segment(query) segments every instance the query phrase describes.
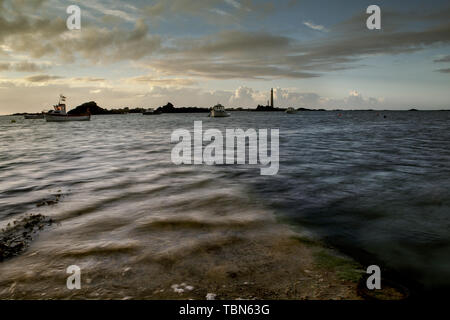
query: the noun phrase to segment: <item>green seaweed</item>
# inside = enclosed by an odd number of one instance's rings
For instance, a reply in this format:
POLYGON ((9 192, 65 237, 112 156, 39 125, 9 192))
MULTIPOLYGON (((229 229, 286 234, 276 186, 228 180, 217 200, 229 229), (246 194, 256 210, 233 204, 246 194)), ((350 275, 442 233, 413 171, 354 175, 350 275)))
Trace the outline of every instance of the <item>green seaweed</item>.
POLYGON ((363 271, 360 264, 349 258, 338 256, 330 252, 329 250, 322 249, 315 252, 314 253, 315 262, 318 267, 321 268, 334 271, 339 279, 347 281, 358 282, 362 275, 363 271))
POLYGON ((307 237, 300 235, 292 235, 291 238, 300 242, 308 247, 312 247, 321 246, 321 243, 317 241, 307 237))

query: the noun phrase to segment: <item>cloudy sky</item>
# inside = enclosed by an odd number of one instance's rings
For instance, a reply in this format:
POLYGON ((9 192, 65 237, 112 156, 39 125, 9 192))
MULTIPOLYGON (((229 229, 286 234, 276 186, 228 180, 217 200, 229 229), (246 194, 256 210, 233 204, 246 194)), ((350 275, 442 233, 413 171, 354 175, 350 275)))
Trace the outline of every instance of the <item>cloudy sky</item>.
POLYGON ((425 109, 450 109, 450 3, 446 0, 423 1, 307 0, 153 0, 114 1, 110 0, 69 1, 49 0, 0 0, 0 114, 19 112, 37 112, 51 107, 61 93, 67 96, 70 108, 92 99, 104 108, 131 107, 156 107, 170 101, 177 106, 195 106, 208 107, 219 102, 228 107, 252 107, 268 102, 270 87, 275 88, 275 105, 333 109, 408 109, 414 107, 425 109), (372 4, 380 5, 382 12, 382 30, 367 30, 366 25, 366 8, 372 4), (81 8, 81 30, 67 30, 67 6, 75 4, 81 8))

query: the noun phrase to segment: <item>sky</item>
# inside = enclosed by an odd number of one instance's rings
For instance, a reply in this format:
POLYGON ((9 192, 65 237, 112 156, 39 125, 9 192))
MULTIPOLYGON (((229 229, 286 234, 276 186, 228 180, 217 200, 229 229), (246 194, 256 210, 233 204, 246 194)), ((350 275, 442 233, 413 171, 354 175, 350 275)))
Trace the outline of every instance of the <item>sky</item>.
POLYGON ((446 0, 422 1, 308 0, 184 0, 124 1, 102 0, 77 1, 39 0, 0 0, 0 114, 49 110, 61 94, 66 96, 69 109, 88 101, 96 101, 102 108, 141 107, 158 107, 170 101, 177 107, 191 106, 208 107, 220 103, 228 107, 255 107, 268 102, 270 89, 274 88, 275 106, 335 109, 450 109, 450 3, 446 0), (366 27, 367 7, 374 4, 381 8, 381 30, 370 30, 366 27), (81 8, 81 30, 69 30, 66 25, 67 9, 72 4, 81 8))

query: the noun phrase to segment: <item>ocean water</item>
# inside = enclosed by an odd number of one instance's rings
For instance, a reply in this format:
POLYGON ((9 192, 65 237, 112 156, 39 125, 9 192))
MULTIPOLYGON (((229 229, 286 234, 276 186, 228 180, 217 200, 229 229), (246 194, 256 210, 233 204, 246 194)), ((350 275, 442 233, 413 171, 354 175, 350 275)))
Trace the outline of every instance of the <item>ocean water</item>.
MULTIPOLYGON (((364 265, 379 264, 399 279, 426 292, 435 292, 450 288, 450 112, 403 112, 349 111, 345 112, 302 112, 298 114, 235 112, 228 118, 208 118, 206 114, 165 114, 158 116, 127 115, 93 116, 91 122, 47 123, 42 120, 26 120, 19 117, 0 117, 0 225, 30 213, 41 213, 55 218, 60 224, 41 232, 34 245, 43 257, 32 262, 43 265, 67 256, 83 258, 85 264, 94 263, 85 257, 94 252, 103 256, 113 251, 126 252, 141 259, 168 252, 184 252, 213 242, 226 247, 235 232, 258 232, 261 225, 275 223, 273 217, 354 257, 364 265), (280 169, 276 176, 260 176, 260 166, 238 165, 205 166, 176 166, 171 161, 171 133, 178 128, 193 130, 195 120, 203 120, 203 129, 250 128, 280 128, 280 169), (48 200, 56 202, 52 205, 36 206, 48 200)), ((112 269, 117 260, 111 259, 108 264, 112 269)), ((26 268, 40 268, 38 264, 26 268)))

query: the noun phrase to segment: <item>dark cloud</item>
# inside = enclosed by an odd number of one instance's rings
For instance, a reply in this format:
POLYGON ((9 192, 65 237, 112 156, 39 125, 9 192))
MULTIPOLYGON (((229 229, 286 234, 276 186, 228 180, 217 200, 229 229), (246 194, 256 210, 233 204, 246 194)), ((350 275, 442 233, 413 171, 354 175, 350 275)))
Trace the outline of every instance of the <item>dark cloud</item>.
POLYGON ((208 54, 213 54, 225 55, 236 54, 240 56, 244 54, 259 55, 265 55, 270 52, 277 52, 281 51, 289 46, 291 41, 288 37, 274 35, 262 32, 245 32, 233 30, 231 31, 225 31, 203 39, 191 41, 183 41, 183 45, 187 42, 191 45, 193 53, 208 54))
POLYGON ((9 63, 0 63, 0 71, 10 71, 11 69, 11 64, 9 63))
POLYGON ((66 59, 74 59, 76 55, 80 55, 85 58, 94 62, 112 62, 126 60, 136 60, 152 54, 161 47, 161 40, 159 36, 153 36, 148 33, 148 27, 143 20, 138 20, 133 30, 129 31, 121 29, 110 29, 90 27, 83 29, 79 35, 69 41, 59 38, 56 42, 58 50, 62 57, 66 59))
POLYGON ((291 61, 295 61, 301 63, 310 63, 310 64, 331 62, 341 64, 355 61, 366 55, 389 54, 395 54, 418 51, 428 46, 450 43, 450 25, 449 23, 423 31, 400 32, 386 33, 368 32, 363 36, 348 37, 330 40, 310 47, 306 53, 290 58, 291 61))
POLYGON ((437 59, 434 60, 434 62, 450 62, 450 55, 447 55, 447 56, 437 59))
MULTIPOLYGON (((150 5, 144 6, 142 11, 148 16, 153 18, 162 16, 181 15, 189 15, 205 17, 212 13, 217 12, 213 9, 219 9, 223 12, 227 12, 231 15, 241 19, 251 14, 264 15, 271 13, 275 9, 275 5, 272 2, 256 0, 185 0, 173 0, 169 1, 165 0, 159 0, 150 5)), ((215 16, 217 19, 217 13, 215 16)))
POLYGON ((103 82, 107 80, 103 78, 84 77, 77 77, 79 78, 75 78, 71 79, 74 81, 83 82, 103 82))
POLYGON ((37 64, 32 62, 26 61, 22 61, 24 62, 4 63, 0 63, 0 71, 6 71, 27 72, 35 72, 44 70, 49 68, 49 65, 47 65, 37 64))
POLYGON ((42 82, 47 82, 53 80, 61 79, 63 78, 59 76, 43 75, 37 75, 33 76, 30 76, 25 78, 26 81, 35 83, 42 82))
POLYGON ((431 46, 448 45, 450 41, 450 24, 446 23, 421 31, 372 32, 367 30, 364 34, 348 34, 344 37, 331 36, 318 42, 303 43, 291 38, 259 32, 228 31, 198 39, 186 39, 177 42, 175 48, 171 48, 164 58, 148 61, 148 66, 169 75, 186 74, 192 76, 221 79, 243 78, 247 79, 290 78, 308 78, 320 76, 322 72, 328 72, 353 68, 357 67, 357 62, 364 57, 371 55, 408 53, 418 51, 431 46))
POLYGON ((212 60, 206 60, 182 59, 177 58, 173 59, 167 59, 152 61, 149 66, 167 75, 174 75, 181 74, 196 77, 200 77, 216 79, 258 79, 281 78, 308 78, 317 77, 317 74, 286 69, 282 66, 273 66, 267 65, 258 61, 242 61, 238 62, 229 60, 218 63, 212 60))
POLYGON ((445 68, 447 69, 440 69, 436 70, 437 72, 444 73, 450 73, 450 68, 445 68))
MULTIPOLYGON (((448 22, 450 18, 450 7, 442 8, 438 10, 429 10, 425 11, 411 10, 406 9, 401 11, 395 11, 384 6, 383 5, 381 18, 382 22, 382 32, 404 31, 414 29, 416 24, 431 23, 438 24, 448 22)), ((369 15, 365 12, 365 8, 361 7, 360 13, 356 14, 345 20, 336 24, 331 28, 335 34, 362 34, 372 32, 367 30, 366 26, 366 22, 369 15)))
MULTIPOLYGON (((81 31, 68 31, 62 18, 28 15, 18 9, 40 7, 45 1, 19 1, 15 2, 3 0, 0 4, 6 10, 0 13, 0 45, 5 45, 14 53, 25 53, 35 58, 48 56, 57 58, 65 63, 76 62, 80 57, 93 63, 106 63, 145 59, 147 67, 152 68, 164 75, 178 77, 199 77, 219 79, 239 79, 314 78, 330 72, 358 67, 361 59, 373 55, 388 55, 418 51, 434 46, 450 44, 450 26, 448 19, 450 12, 448 8, 424 12, 398 12, 383 10, 383 31, 369 31, 365 26, 367 15, 362 13, 330 28, 326 35, 315 41, 301 41, 291 37, 260 31, 243 31, 239 28, 198 37, 165 40, 156 34, 151 34, 146 21, 137 18, 133 29, 117 24, 107 28, 92 24, 84 25, 81 31), (421 23, 418 30, 417 22, 421 23)), ((158 1, 142 10, 144 14, 156 16, 175 14, 203 15, 208 10, 218 8, 239 14, 270 13, 273 8, 273 3, 247 0, 238 1, 206 0, 193 1, 175 0, 171 1, 158 1)), ((100 6, 98 10, 121 15, 119 9, 107 10, 100 6)), ((39 71, 30 66, 23 66, 22 70, 39 71)), ((2 69, 13 68, 3 64, 2 69)), ((99 7, 95 1, 91 6, 99 7)))
POLYGON ((161 46, 161 40, 159 36, 150 34, 147 24, 141 19, 136 20, 135 26, 132 30, 116 27, 109 29, 96 26, 92 24, 88 24, 79 31, 69 31, 66 26, 66 22, 60 17, 46 17, 46 15, 31 15, 26 13, 35 6, 41 6, 44 1, 32 1, 34 2, 24 1, 15 2, 11 1, 3 1, 1 8, 6 10, 0 11, 0 45, 6 45, 14 52, 24 52, 35 58, 40 58, 44 56, 56 56, 66 63, 74 61, 77 55, 95 62, 111 62, 132 59, 138 59, 151 54, 161 46))
POLYGON ((294 49, 293 40, 287 37, 274 35, 262 32, 245 32, 233 30, 224 32, 211 36, 194 39, 184 39, 175 43, 175 47, 168 51, 164 58, 154 59, 148 62, 149 66, 165 74, 174 75, 182 71, 185 75, 219 79, 232 79, 236 78, 259 79, 284 77, 291 78, 309 78, 319 76, 311 72, 304 71, 299 68, 292 68, 284 63, 280 58, 290 53, 294 49))
POLYGON ((154 77, 150 76, 141 76, 139 77, 135 77, 127 80, 130 82, 141 83, 147 84, 151 86, 189 86, 196 85, 197 83, 198 82, 190 79, 181 79, 177 78, 173 79, 155 79, 154 77))

